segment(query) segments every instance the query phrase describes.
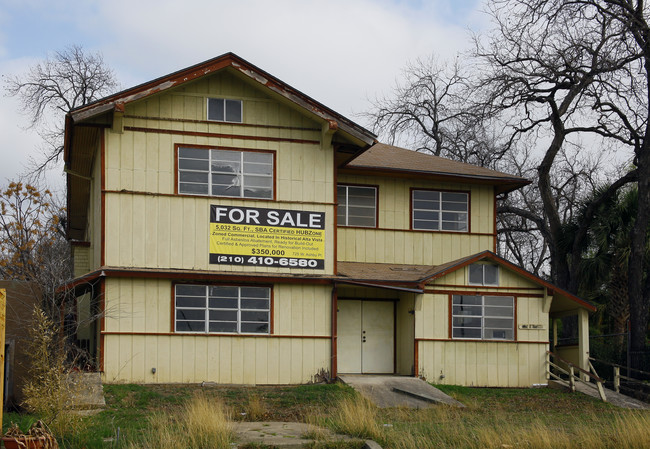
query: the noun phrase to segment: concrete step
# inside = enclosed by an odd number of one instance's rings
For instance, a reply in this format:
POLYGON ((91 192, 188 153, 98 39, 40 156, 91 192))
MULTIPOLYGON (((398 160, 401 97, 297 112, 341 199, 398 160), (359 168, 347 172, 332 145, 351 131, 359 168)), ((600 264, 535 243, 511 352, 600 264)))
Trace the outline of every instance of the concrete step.
POLYGON ((429 384, 418 378, 407 376, 373 375, 346 375, 339 375, 339 379, 352 387, 370 400, 379 407, 395 407, 402 406, 412 408, 422 408, 429 407, 435 404, 445 404, 463 408, 464 405, 429 384))
POLYGON ((414 392, 401 388, 396 387, 392 387, 392 391, 412 397, 423 401, 435 404, 443 402, 433 397, 427 395, 414 392))

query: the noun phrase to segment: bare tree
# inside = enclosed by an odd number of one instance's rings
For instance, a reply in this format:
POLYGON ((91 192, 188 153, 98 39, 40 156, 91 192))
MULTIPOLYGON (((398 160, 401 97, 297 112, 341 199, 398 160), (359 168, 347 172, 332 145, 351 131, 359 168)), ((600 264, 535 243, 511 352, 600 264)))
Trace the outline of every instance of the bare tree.
MULTIPOLYGON (((650 279, 644 279, 643 264, 650 213, 650 144, 647 140, 650 90, 648 83, 650 76, 650 29, 648 25, 648 9, 642 0, 494 0, 491 12, 497 26, 496 33, 484 41, 477 39, 477 55, 491 68, 481 85, 491 93, 491 103, 515 117, 510 126, 514 136, 535 134, 545 136, 549 141, 537 170, 537 186, 549 230, 552 277, 557 284, 574 292, 578 289, 580 252, 599 207, 623 186, 632 182, 638 183, 639 205, 634 228, 630 233, 631 251, 629 259, 628 286, 632 325, 632 348, 638 352, 644 348, 649 315, 650 301, 644 299, 650 292, 650 279), (597 136, 624 151, 631 149, 633 168, 616 179, 587 206, 569 245, 562 244, 566 220, 553 176, 558 176, 559 157, 573 137, 587 135, 597 136)), ((590 150, 583 144, 582 151, 590 150)))
POLYGON ((65 210, 56 204, 56 200, 50 191, 18 182, 12 182, 0 192, 0 278, 11 280, 29 281, 36 289, 35 294, 43 299, 42 304, 51 317, 56 317, 60 312, 62 297, 57 290, 62 283, 70 279, 72 274, 70 249, 65 237, 65 210))
POLYGON ((373 103, 373 110, 365 114, 375 130, 380 133, 392 144, 398 144, 415 150, 483 166, 493 167, 508 149, 508 143, 493 129, 498 129, 490 120, 493 116, 480 104, 471 100, 476 93, 470 75, 469 68, 462 66, 460 59, 451 64, 447 64, 431 57, 427 59, 420 59, 408 65, 403 72, 404 80, 395 87, 391 95, 375 99, 373 103))
POLYGON ((650 149, 646 137, 649 125, 650 34, 648 9, 643 0, 492 0, 487 7, 495 27, 486 35, 475 37, 475 50, 462 70, 457 63, 450 70, 423 63, 409 67, 405 84, 397 87, 392 98, 376 101, 377 112, 370 115, 378 132, 434 153, 515 173, 533 179, 533 184, 499 200, 500 250, 539 275, 548 267, 550 280, 571 292, 577 293, 580 279, 580 261, 589 230, 601 209, 624 185, 638 183, 639 199, 638 216, 630 236, 632 249, 629 258, 628 287, 635 349, 640 350, 644 345, 650 306, 650 277, 644 277, 642 263, 650 216, 650 149), (459 136, 471 136, 482 143, 481 157, 466 157, 472 154, 459 136), (592 195, 597 186, 605 183, 609 186, 592 195), (567 223, 575 223, 577 227, 567 234, 567 223), (580 208, 579 222, 573 220, 580 208))
POLYGON ((81 46, 73 45, 61 51, 55 52, 53 56, 35 65, 25 74, 5 77, 5 88, 8 95, 18 97, 22 105, 23 112, 29 117, 30 127, 36 128, 44 141, 43 159, 34 161, 33 173, 40 174, 50 165, 57 162, 63 151, 63 119, 67 113, 73 109, 90 103, 114 92, 118 85, 113 71, 106 66, 100 53, 87 53, 81 46))

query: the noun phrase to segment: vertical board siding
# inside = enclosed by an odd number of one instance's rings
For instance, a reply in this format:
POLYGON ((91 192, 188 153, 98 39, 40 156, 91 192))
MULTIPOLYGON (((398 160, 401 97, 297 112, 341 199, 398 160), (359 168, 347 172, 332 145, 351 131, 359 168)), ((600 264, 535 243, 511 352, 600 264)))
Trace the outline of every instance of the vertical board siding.
POLYGON ((474 386, 511 387, 530 387, 536 384, 546 383, 545 374, 545 353, 548 345, 529 343, 513 343, 507 344, 491 342, 471 342, 455 341, 451 342, 437 341, 418 341, 419 374, 430 382, 444 384, 474 386))
POLYGON ((338 179, 339 184, 355 184, 378 185, 378 200, 379 218, 377 229, 352 228, 338 227, 338 259, 344 261, 376 263, 439 264, 477 253, 486 249, 493 250, 494 215, 493 204, 494 192, 491 186, 464 184, 434 183, 420 180, 382 177, 355 176, 348 174, 341 174, 338 179), (471 233, 450 233, 410 231, 411 188, 422 188, 446 190, 462 190, 470 192, 470 219, 471 233))
MULTIPOLYGON (((545 329, 517 329, 517 342, 506 342, 449 340, 450 313, 449 306, 449 293, 429 293, 417 295, 415 305, 415 337, 418 341, 418 373, 431 382, 473 386, 529 387, 535 384, 545 383, 545 353, 547 348, 549 315, 543 312, 543 298, 526 296, 532 294, 530 288, 539 286, 514 273, 502 268, 500 272, 499 285, 502 293, 516 296, 516 316, 515 325, 526 324, 541 324, 545 329)), ((437 280, 427 287, 435 289, 436 283, 445 285, 452 293, 455 288, 462 290, 481 292, 481 286, 467 286, 466 268, 451 273, 437 280)))
POLYGON ((205 381, 221 383, 248 384, 298 384, 313 381, 321 370, 329 371, 330 361, 330 341, 325 339, 308 339, 202 336, 118 335, 105 335, 106 346, 104 380, 109 383, 120 382, 165 383, 197 383, 205 381), (156 367, 156 373, 151 372, 156 367))
POLYGON ((410 231, 404 232, 390 230, 337 227, 338 260, 354 262, 437 265, 477 253, 492 248, 493 236, 410 231))
POLYGON ((493 207, 494 191, 492 186, 472 184, 433 182, 425 180, 409 178, 402 178, 355 176, 347 173, 338 175, 338 184, 357 184, 378 186, 379 228, 398 229, 410 229, 411 225, 410 221, 411 193, 412 188, 432 189, 446 191, 468 191, 470 196, 470 223, 472 232, 490 234, 494 232, 494 212, 493 207))
POLYGON ((214 137, 148 132, 107 133, 107 190, 134 190, 168 194, 174 192, 174 144, 192 144, 254 149, 276 150, 277 183, 278 199, 290 201, 333 202, 333 152, 322 149, 318 143, 320 139, 320 125, 291 107, 277 102, 260 90, 226 72, 220 72, 206 79, 202 79, 168 93, 152 96, 142 101, 127 105, 124 121, 125 127, 172 130, 181 132, 227 134, 250 136, 261 140, 221 137, 214 137), (207 121, 207 100, 210 96, 243 100, 243 124, 239 125, 207 121), (265 139, 312 140, 316 143, 274 142, 265 139))
POLYGON ((209 335, 167 335, 171 328, 172 284, 169 280, 139 279, 107 279, 105 301, 106 307, 105 331, 104 377, 107 382, 196 382, 209 381, 223 383, 256 384, 303 383, 314 380, 314 376, 321 370, 330 371, 331 343, 328 338, 309 338, 309 336, 330 336, 331 317, 330 308, 331 286, 278 284, 274 286, 273 318, 276 335, 298 337, 291 338, 209 335))
MULTIPOLYGON (((222 198, 154 196, 122 193, 106 193, 106 265, 110 266, 235 271, 323 274, 323 271, 309 269, 221 265, 209 264, 209 219, 210 205, 243 205, 240 201, 222 198)), ((325 274, 333 273, 335 210, 333 206, 310 204, 292 205, 283 203, 280 208, 297 210, 325 212, 325 274)), ((273 208, 273 203, 258 201, 247 201, 245 207, 273 208)))

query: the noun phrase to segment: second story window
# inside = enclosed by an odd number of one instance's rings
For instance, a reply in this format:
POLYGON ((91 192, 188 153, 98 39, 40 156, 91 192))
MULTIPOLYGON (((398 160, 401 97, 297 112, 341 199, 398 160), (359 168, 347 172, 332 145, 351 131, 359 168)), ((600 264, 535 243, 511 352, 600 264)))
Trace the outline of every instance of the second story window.
POLYGON ((466 232, 469 230, 468 219, 468 209, 469 197, 468 193, 460 192, 445 192, 429 190, 412 190, 412 229, 416 230, 437 231, 447 231, 466 232))
POLYGON ((235 100, 219 98, 208 98, 207 103, 207 117, 209 121, 215 121, 237 123, 242 123, 243 119, 243 109, 241 100, 235 100))
POLYGON ((231 197, 273 199, 273 153, 248 151, 186 147, 180 146, 178 150, 178 193, 187 194, 231 197))
POLYGON ((373 228, 377 226, 377 189, 374 187, 343 185, 337 185, 337 192, 338 203, 337 216, 337 222, 338 226, 367 227, 373 228))

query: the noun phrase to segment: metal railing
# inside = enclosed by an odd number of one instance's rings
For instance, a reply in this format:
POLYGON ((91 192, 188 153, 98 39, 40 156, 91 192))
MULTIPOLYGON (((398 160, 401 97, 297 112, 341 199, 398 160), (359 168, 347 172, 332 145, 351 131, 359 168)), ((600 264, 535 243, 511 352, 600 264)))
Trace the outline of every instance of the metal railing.
POLYGON ((568 382, 570 391, 575 393, 576 389, 576 381, 580 382, 588 386, 597 390, 602 401, 607 402, 603 385, 605 381, 598 376, 591 362, 589 362, 590 371, 587 371, 564 359, 550 351, 546 351, 546 376, 548 381, 552 378, 562 382, 568 382), (558 372, 563 373, 568 376, 568 379, 563 378, 551 369, 553 368, 558 372), (581 374, 588 378, 589 380, 585 380, 578 374, 581 374), (567 369, 557 363, 562 363, 567 369), (595 380, 595 384, 588 381, 595 380))

